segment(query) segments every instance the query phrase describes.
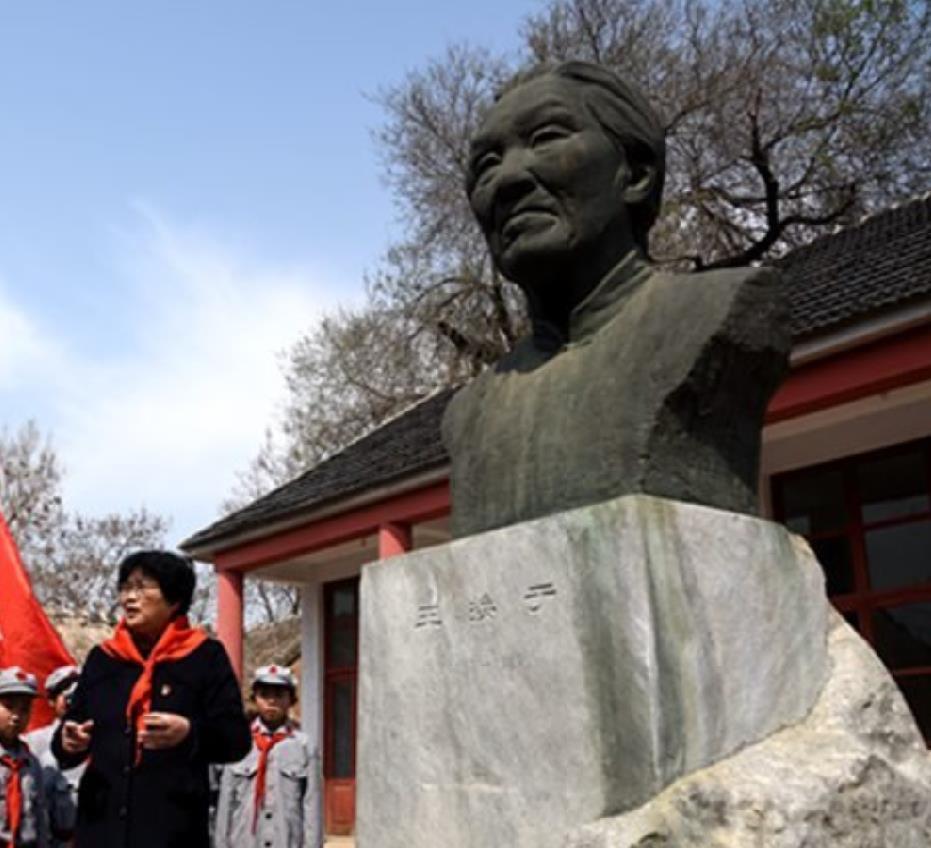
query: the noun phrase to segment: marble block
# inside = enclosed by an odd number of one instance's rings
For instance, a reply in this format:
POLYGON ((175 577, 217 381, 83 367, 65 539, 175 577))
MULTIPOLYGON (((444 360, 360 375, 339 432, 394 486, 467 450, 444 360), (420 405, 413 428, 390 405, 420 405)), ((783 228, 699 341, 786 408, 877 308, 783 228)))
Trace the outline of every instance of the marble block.
POLYGON ((820 569, 806 544, 777 524, 748 516, 636 494, 488 532, 365 567, 362 578, 357 763, 357 845, 361 848, 474 848, 501 845, 517 848, 561 846, 572 828, 635 808, 675 780, 803 718, 814 704, 826 677, 827 606, 820 569))

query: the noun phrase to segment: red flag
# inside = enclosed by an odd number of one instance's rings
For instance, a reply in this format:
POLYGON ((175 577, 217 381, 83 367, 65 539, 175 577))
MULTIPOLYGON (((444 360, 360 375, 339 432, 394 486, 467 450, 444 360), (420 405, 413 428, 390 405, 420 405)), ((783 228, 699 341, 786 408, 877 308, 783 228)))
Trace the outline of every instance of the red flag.
MULTIPOLYGON (((30 581, 3 515, 0 512, 0 668, 16 665, 36 675, 41 687, 47 675, 56 668, 75 663, 35 596, 30 581)), ((35 702, 30 725, 31 729, 50 723, 54 718, 46 699, 40 695, 35 702)))

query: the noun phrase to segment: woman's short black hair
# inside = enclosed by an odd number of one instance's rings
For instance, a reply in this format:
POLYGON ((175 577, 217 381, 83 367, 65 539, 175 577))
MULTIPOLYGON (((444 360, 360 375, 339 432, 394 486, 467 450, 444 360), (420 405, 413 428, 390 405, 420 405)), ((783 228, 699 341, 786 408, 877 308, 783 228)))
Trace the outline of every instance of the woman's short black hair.
POLYGON ((125 557, 120 564, 118 575, 118 586, 123 586, 134 571, 139 570, 147 577, 157 582, 164 597, 169 604, 179 604, 179 614, 186 614, 190 608, 196 583, 196 576, 192 562, 189 558, 164 550, 153 549, 134 552, 125 557))

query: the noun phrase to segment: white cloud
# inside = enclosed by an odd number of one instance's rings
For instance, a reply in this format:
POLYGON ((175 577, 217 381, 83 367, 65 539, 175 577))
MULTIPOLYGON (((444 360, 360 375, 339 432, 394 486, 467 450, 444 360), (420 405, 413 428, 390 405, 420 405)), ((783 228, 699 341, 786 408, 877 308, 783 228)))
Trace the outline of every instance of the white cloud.
POLYGON ((50 333, 43 332, 22 306, 16 303, 9 292, 9 288, 0 279, 0 390, 18 389, 52 371, 59 357, 57 347, 50 333))
POLYGON ((121 234, 115 273, 128 290, 128 308, 112 319, 126 322, 117 337, 129 340, 124 351, 90 359, 73 350, 48 385, 56 398, 55 440, 66 467, 65 504, 86 512, 119 511, 142 505, 173 518, 172 536, 175 541, 214 519, 219 503, 233 485, 235 471, 243 469, 257 450, 285 392, 277 355, 333 306, 341 290, 312 269, 267 267, 254 262, 231 245, 194 229, 180 227, 144 204, 134 206, 133 225, 121 234))

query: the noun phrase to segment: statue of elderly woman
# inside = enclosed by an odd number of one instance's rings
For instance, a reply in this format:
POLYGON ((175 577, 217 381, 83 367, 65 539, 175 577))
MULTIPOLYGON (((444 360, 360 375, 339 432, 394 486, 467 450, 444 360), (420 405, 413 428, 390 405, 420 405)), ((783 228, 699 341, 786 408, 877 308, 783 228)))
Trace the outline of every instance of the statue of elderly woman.
POLYGON ((532 326, 531 336, 455 396, 443 421, 444 438, 452 458, 453 533, 462 536, 627 494, 644 493, 752 514, 756 508, 760 435, 766 406, 785 370, 790 338, 774 271, 746 268, 679 274, 656 270, 647 261, 647 238, 661 203, 665 155, 664 132, 658 117, 640 92, 601 66, 572 62, 520 76, 497 98, 472 141, 467 191, 497 268, 526 294, 532 326))

